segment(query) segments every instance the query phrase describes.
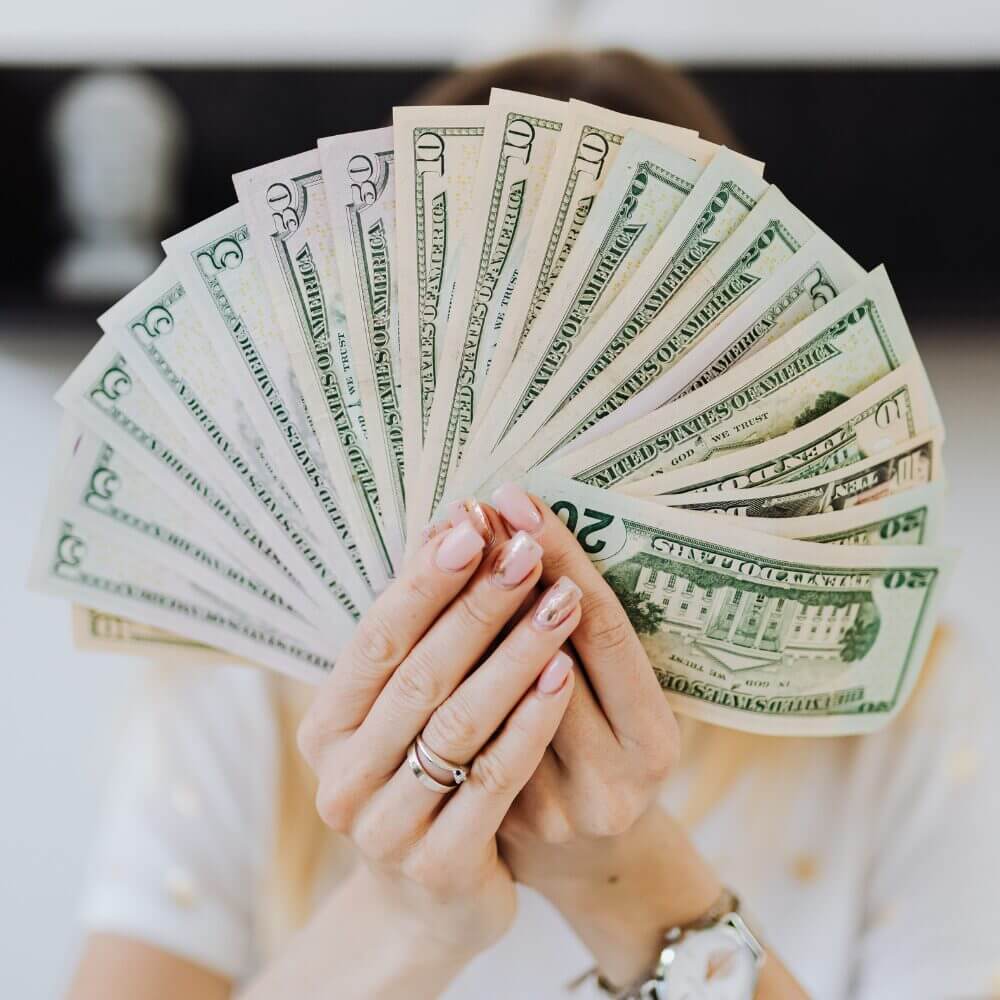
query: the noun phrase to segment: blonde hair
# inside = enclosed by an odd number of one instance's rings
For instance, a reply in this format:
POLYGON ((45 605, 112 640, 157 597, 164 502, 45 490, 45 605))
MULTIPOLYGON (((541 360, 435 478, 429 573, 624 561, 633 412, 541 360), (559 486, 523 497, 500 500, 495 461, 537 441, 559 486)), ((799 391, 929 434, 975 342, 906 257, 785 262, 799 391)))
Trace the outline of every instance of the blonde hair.
MULTIPOLYGON (((334 885, 348 873, 355 857, 346 839, 332 833, 323 825, 315 809, 316 779, 297 751, 296 729, 314 689, 277 677, 271 686, 278 737, 278 778, 272 856, 259 905, 260 924, 267 949, 272 955, 310 916, 321 874, 334 885)), ((682 761, 691 774, 690 791, 676 818, 689 830, 697 826, 743 777, 758 781, 753 790, 758 814, 769 823, 779 822, 783 807, 792 801, 789 791, 797 786, 796 764, 809 758, 805 750, 808 740, 760 736, 703 724, 681 717, 682 761)), ((897 725, 904 725, 940 663, 952 631, 943 624, 935 632, 914 694, 897 725)), ((860 737, 848 737, 839 741, 844 754, 851 754, 860 737)))

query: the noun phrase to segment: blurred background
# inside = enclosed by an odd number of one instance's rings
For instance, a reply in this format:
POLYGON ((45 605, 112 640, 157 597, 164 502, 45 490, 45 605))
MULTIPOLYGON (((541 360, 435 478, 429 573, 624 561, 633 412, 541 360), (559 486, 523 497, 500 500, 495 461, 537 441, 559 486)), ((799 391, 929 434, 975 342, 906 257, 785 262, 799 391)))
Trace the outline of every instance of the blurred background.
POLYGON ((0 196, 4 231, 0 289, 0 442, 6 479, 0 515, 0 612, 5 634, 0 756, 0 996, 31 1000, 57 996, 76 955, 75 903, 119 725, 146 666, 140 661, 72 653, 68 606, 24 591, 33 535, 41 512, 59 412, 51 395, 97 337, 96 315, 156 266, 159 240, 232 202, 231 173, 310 147, 318 136, 385 124, 391 108, 444 69, 533 48, 625 45, 685 66, 727 115, 745 151, 767 161, 767 176, 865 266, 888 265, 947 419, 952 496, 950 540, 965 549, 948 601, 952 617, 977 635, 985 655, 993 655, 986 628, 995 614, 996 505, 1000 378, 998 264, 1000 136, 994 122, 1000 101, 1000 5, 993 0, 953 0, 945 6, 911 0, 855 0, 806 6, 786 0, 747 4, 718 0, 686 5, 639 0, 609 3, 509 0, 494 9, 471 3, 383 1, 376 5, 289 0, 274 4, 178 1, 156 6, 105 0, 6 3, 0 33, 0 196))

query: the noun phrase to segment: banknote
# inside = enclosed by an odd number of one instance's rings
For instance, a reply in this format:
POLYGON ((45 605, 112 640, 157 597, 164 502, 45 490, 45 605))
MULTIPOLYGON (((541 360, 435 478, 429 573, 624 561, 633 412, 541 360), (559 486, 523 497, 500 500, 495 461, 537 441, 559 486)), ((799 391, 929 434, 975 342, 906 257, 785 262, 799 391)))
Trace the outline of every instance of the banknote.
POLYGON ((932 546, 872 546, 824 545, 772 536, 745 529, 742 522, 665 508, 561 478, 539 468, 525 477, 525 485, 562 517, 623 604, 671 704, 679 712, 712 723, 769 735, 830 736, 869 732, 885 726, 904 705, 920 673, 952 554, 932 546))
MULTIPOLYGON (((493 454, 496 466, 511 463, 507 476, 542 462, 631 400, 641 404, 637 417, 656 407, 656 382, 687 354, 817 231, 812 223, 772 185, 749 213, 738 207, 728 216, 729 232, 724 211, 718 213, 716 225, 686 227, 687 204, 675 221, 684 224, 680 232, 670 225, 631 283, 547 386, 533 412, 533 420, 513 430, 493 454)), ((698 220, 703 224, 711 213, 703 213, 698 220)))
MULTIPOLYGON (((748 529, 770 535, 825 544, 858 545, 908 545, 937 544, 942 527, 946 497, 946 483, 940 480, 895 493, 890 493, 865 503, 795 516, 745 516, 740 523, 748 529)), ((651 500, 661 506, 684 510, 693 519, 713 518, 722 515, 748 512, 726 507, 716 510, 663 503, 668 497, 656 497, 651 500)))
POLYGON ((597 486, 612 487, 664 470, 703 462, 724 451, 756 444, 805 424, 830 411, 906 361, 917 357, 911 335, 883 267, 877 269, 751 359, 700 389, 595 441, 591 447, 552 461, 554 469, 597 486))
POLYGON ((367 447, 377 486, 382 529, 392 564, 398 566, 403 554, 406 513, 404 435, 401 395, 401 367, 395 269, 395 171, 392 129, 388 127, 320 139, 318 145, 351 348, 365 420, 367 447))
POLYGON ((621 491, 639 497, 675 493, 740 490, 801 481, 856 464, 932 429, 940 433, 927 377, 918 358, 897 368, 865 390, 821 416, 792 431, 756 445, 722 454, 705 462, 665 471, 621 486, 621 491))
POLYGON ((306 574, 299 580, 274 551, 257 526, 205 473, 189 440, 177 428, 107 335, 102 337, 55 394, 57 402, 100 439, 108 442, 199 524, 200 530, 217 539, 222 547, 276 592, 297 594, 288 601, 315 623, 341 602, 339 589, 331 595, 328 581, 317 578, 319 574, 306 574))
POLYGON ((347 327, 328 204, 318 153, 315 149, 234 175, 233 182, 242 208, 261 244, 257 262, 270 294, 277 321, 323 457, 365 569, 365 575, 375 591, 383 589, 394 570, 379 513, 379 499, 374 473, 368 457, 360 393, 347 327))
POLYGON ((58 475, 54 478, 33 557, 29 582, 32 589, 176 633, 305 680, 317 681, 333 667, 334 653, 317 654, 290 637, 245 615, 213 594, 131 546, 128 539, 74 519, 72 510, 66 512, 58 475))
MULTIPOLYGON (((320 541, 305 525, 303 514, 275 469, 273 454, 247 410, 245 399, 232 388, 231 380, 212 347, 208 330, 201 322, 185 286, 178 280, 172 264, 166 263, 99 318, 109 343, 98 364, 114 370, 123 367, 110 356, 117 349, 125 363, 128 377, 127 392, 123 391, 98 419, 112 418, 131 441, 142 446, 144 432, 161 442, 165 433, 161 422, 177 429, 185 442, 182 451, 215 493, 224 494, 248 519, 252 514, 254 528, 316 602, 335 600, 352 616, 358 614, 370 598, 363 593, 360 600, 343 586, 320 541), (156 408, 147 407, 150 397, 156 408)), ((117 447, 121 442, 101 425, 94 430, 117 447)), ((90 392, 86 379, 78 384, 78 392, 90 392)), ((170 461, 163 462, 163 474, 173 471, 170 461)), ((146 442, 146 450, 159 455, 158 449, 146 442)))
POLYGON ((520 263, 540 201, 548 169, 568 108, 567 103, 501 90, 493 90, 474 183, 473 203, 467 218, 453 296, 422 458, 418 499, 410 523, 414 531, 426 521, 443 496, 448 483, 460 462, 478 411, 478 390, 484 383, 500 327, 517 280, 520 263))
POLYGON ((815 477, 758 488, 661 495, 654 499, 666 506, 750 518, 757 524, 761 518, 785 518, 828 513, 870 503, 925 484, 945 480, 941 455, 943 439, 940 430, 918 435, 868 459, 815 477))
POLYGON ((824 233, 818 232, 745 297, 709 332, 681 358, 659 373, 652 383, 615 410, 603 414, 600 419, 565 445, 565 451, 586 447, 594 438, 608 434, 650 409, 669 403, 701 387, 768 345, 865 276, 864 269, 824 233))
POLYGON ((946 497, 946 485, 942 480, 881 497, 865 504, 833 510, 826 513, 787 517, 756 517, 742 523, 754 530, 783 537, 829 544, 854 545, 914 545, 937 544, 942 527, 946 497))
POLYGON ((572 99, 550 164, 537 215, 519 269, 519 276, 500 330, 494 355, 480 394, 480 413, 473 431, 473 443, 478 439, 477 431, 516 354, 526 339, 552 288, 572 256, 596 200, 617 159, 627 132, 632 132, 661 142, 705 166, 719 147, 697 137, 692 130, 624 114, 572 99))
POLYGON ((464 224, 472 208, 473 184, 486 123, 487 106, 433 106, 397 108, 393 110, 393 136, 396 171, 396 212, 398 299, 405 462, 407 495, 416 495, 422 450, 430 416, 452 290, 454 285, 464 224))
MULTIPOLYGON (((722 149, 706 168, 671 145, 635 130, 625 134, 620 151, 574 245, 574 253, 562 270, 532 324, 533 335, 524 341, 496 393, 494 403, 483 420, 481 437, 476 441, 475 455, 490 454, 522 419, 606 311, 610 308, 654 247, 670 222, 678 215, 701 175, 710 170, 712 176, 728 162, 739 163, 738 156, 722 149)), ((749 207, 765 185, 744 165, 754 192, 745 194, 749 207)))
POLYGON ((74 648, 81 652, 129 655, 167 662, 172 666, 200 666, 224 663, 250 664, 248 660, 166 630, 143 624, 119 615, 100 611, 73 602, 71 606, 71 632, 74 648))
POLYGON ((261 239, 255 240, 240 205, 234 205, 164 241, 168 261, 201 321, 215 362, 226 375, 236 404, 244 408, 249 434, 259 436, 263 450, 272 463, 272 475, 301 514, 301 524, 317 542, 315 547, 341 586, 361 609, 370 602, 372 590, 311 425, 310 418, 255 259, 261 239))
POLYGON ((96 526, 120 537, 128 536, 128 544, 149 554, 150 558, 177 571, 246 614, 268 623, 318 649, 323 644, 319 631, 288 603, 285 597, 251 574, 211 541, 203 538, 204 528, 113 448, 66 413, 62 423, 54 461, 60 470, 63 510, 77 522, 96 526))

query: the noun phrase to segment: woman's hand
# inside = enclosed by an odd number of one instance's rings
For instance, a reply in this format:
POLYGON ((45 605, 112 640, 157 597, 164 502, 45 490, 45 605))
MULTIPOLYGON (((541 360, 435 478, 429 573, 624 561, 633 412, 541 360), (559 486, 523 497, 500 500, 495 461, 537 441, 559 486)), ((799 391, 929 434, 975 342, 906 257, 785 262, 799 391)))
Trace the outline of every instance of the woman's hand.
MULTIPOLYGON (((498 520, 475 527, 465 520, 428 540, 367 613, 300 727, 300 748, 319 778, 317 805, 324 822, 356 843, 390 912, 421 945, 421 954, 460 957, 459 965, 502 935, 514 915, 515 899, 510 872, 498 853, 496 833, 516 796, 531 777, 561 721, 574 687, 570 660, 559 649, 579 623, 578 590, 568 581, 557 581, 497 640, 531 595, 541 573, 541 547, 525 532, 509 538, 498 520), (467 781, 444 795, 423 786, 406 760, 409 746, 420 735, 431 751, 445 760, 469 767, 467 781), (483 535, 498 536, 488 548, 483 535)), ((437 781, 450 784, 452 777, 423 757, 419 763, 437 781)))
POLYGON ((570 575, 582 590, 582 618, 571 644, 581 667, 568 709, 546 757, 501 829, 517 879, 539 888, 557 878, 600 877, 605 871, 613 875, 612 841, 627 834, 646 815, 663 782, 677 761, 679 740, 676 722, 643 648, 618 599, 561 520, 545 506, 511 483, 497 490, 493 498, 497 510, 511 530, 528 532, 543 548, 543 581, 570 575))
POLYGON ((500 831, 502 850, 517 880, 532 886, 554 903, 592 948, 606 972, 624 982, 652 957, 657 937, 669 925, 698 917, 712 904, 722 888, 678 825, 655 805, 656 795, 679 757, 678 727, 644 650, 621 605, 568 529, 546 506, 509 483, 493 494, 494 505, 510 529, 528 532, 544 549, 542 583, 569 575, 582 589, 582 618, 571 639, 580 668, 567 711, 542 762, 505 819, 500 831))

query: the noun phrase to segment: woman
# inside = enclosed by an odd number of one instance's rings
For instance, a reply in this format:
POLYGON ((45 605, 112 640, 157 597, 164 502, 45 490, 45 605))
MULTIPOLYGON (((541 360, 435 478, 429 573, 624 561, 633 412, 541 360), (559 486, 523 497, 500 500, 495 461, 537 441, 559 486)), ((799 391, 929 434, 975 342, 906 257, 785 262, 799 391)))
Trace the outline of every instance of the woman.
MULTIPOLYGON (((589 964, 600 967, 605 981, 624 988, 651 976, 667 930, 718 925, 736 905, 723 886, 736 886, 752 907, 748 937, 705 937, 713 949, 696 962, 702 992, 664 996, 918 998, 990 996, 1000 964, 996 918, 1000 879, 992 842, 1000 815, 988 765, 1000 761, 980 683, 961 659, 933 668, 901 719, 880 735, 851 740, 768 740, 685 724, 682 738, 622 608, 559 520, 512 484, 485 505, 469 501, 437 528, 365 618, 334 672, 303 714, 303 693, 255 672, 225 669, 172 678, 152 710, 154 746, 137 744, 117 789, 85 910, 91 933, 71 991, 73 1000, 113 997, 248 997, 552 997, 589 964), (292 744, 295 732, 315 780, 302 770, 292 744), (333 834, 323 837, 313 804, 333 834), (766 950, 758 971, 757 940, 766 950)), ((570 94, 726 137, 687 83, 659 66, 617 54, 530 60, 465 78, 470 101, 486 81, 564 97, 570 94), (611 94, 584 83, 609 80, 611 94)))

